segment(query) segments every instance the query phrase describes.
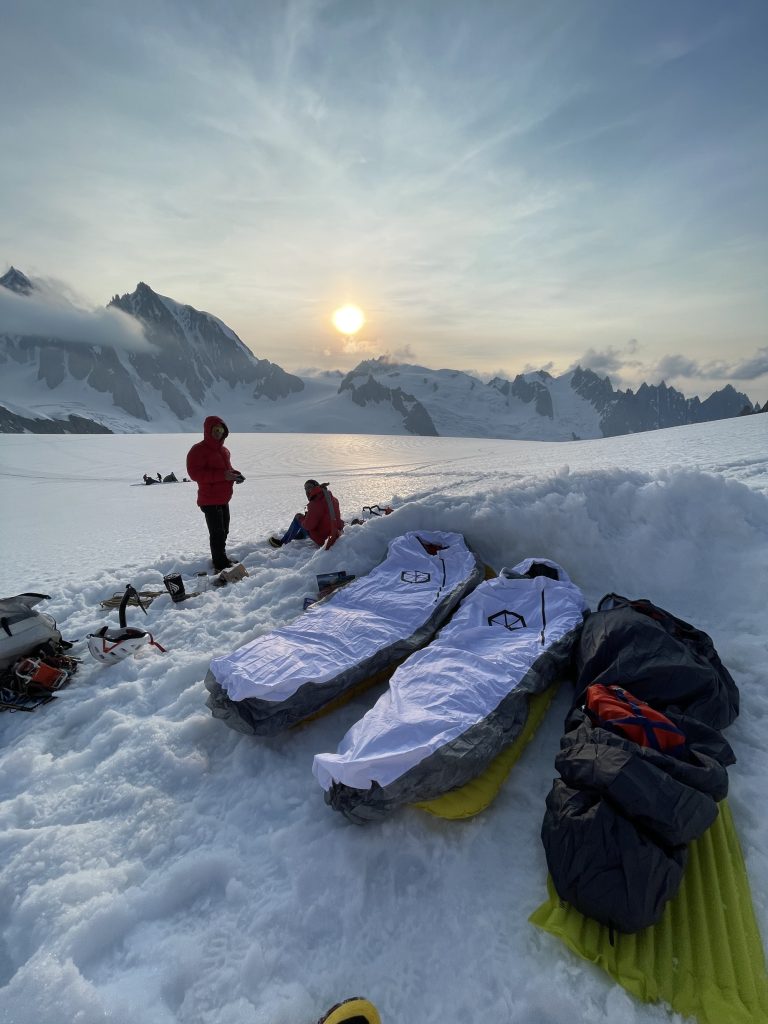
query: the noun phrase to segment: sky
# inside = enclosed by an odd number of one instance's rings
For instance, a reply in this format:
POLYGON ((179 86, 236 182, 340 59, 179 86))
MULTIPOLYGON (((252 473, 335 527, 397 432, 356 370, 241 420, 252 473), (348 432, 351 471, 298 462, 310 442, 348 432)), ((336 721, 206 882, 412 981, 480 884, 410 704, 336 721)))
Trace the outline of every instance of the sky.
POLYGON ((30 714, 0 714, 0 1011, 3 1024, 73 1021, 83 1024, 311 1024, 335 1001, 360 993, 374 1000, 385 1024, 455 1024, 485 1020, 514 1024, 666 1024, 683 1017, 639 1001, 527 920, 546 897, 546 863, 539 833, 571 690, 566 683, 491 807, 468 821, 446 821, 407 806, 372 826, 356 827, 327 805, 311 769, 315 753, 330 752, 385 691, 372 689, 301 729, 269 740, 240 735, 210 715, 203 681, 211 660, 297 618, 320 573, 344 569, 360 577, 382 562, 391 540, 411 530, 459 531, 481 559, 497 571, 529 557, 549 557, 563 567, 592 609, 609 592, 650 599, 708 633, 741 692, 741 714, 724 733, 738 760, 729 770, 729 804, 744 854, 758 926, 768 937, 768 820, 762 811, 768 759, 764 580, 768 565, 768 467, 760 416, 568 445, 538 443, 446 438, 316 437, 235 435, 229 439, 234 462, 248 477, 233 497, 230 551, 250 573, 241 582, 176 605, 159 596, 144 615, 129 608, 128 625, 151 631, 168 653, 144 646, 134 658, 106 668, 88 655, 85 636, 118 618, 99 604, 131 582, 142 590, 162 591, 162 574, 179 570, 191 592, 209 567, 205 527, 192 484, 129 487, 148 463, 178 470, 189 436, 0 435, 0 558, 4 597, 27 589, 51 595, 38 607, 54 616, 81 663, 72 681, 53 703, 30 714), (393 504, 394 514, 348 528, 329 552, 302 541, 274 551, 265 539, 290 521, 307 478, 323 465, 347 519, 372 502, 393 504))
POLYGON ((386 354, 403 361, 510 376, 530 368, 562 372, 580 362, 623 387, 665 380, 687 394, 705 395, 728 381, 762 402, 768 374, 768 189, 768 73, 764 59, 768 9, 762 0, 683 0, 546 2, 430 0, 398 5, 382 0, 231 0, 214 5, 195 0, 139 0, 135 3, 33 0, 4 10, 0 54, 3 160, 0 169, 0 272, 10 265, 74 292, 85 309, 95 309, 144 280, 160 293, 218 315, 259 355, 292 370, 309 366, 349 369, 363 356, 386 354), (343 338, 330 325, 332 311, 348 302, 361 306, 368 320, 356 338, 343 338))

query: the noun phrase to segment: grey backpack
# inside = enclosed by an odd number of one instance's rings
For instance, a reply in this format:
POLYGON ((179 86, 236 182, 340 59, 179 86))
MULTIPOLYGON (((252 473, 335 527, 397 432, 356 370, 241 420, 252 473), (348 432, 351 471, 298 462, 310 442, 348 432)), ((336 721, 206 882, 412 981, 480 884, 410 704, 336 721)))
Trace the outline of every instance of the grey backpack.
POLYGON ((34 610, 33 606, 43 600, 50 599, 48 595, 33 593, 25 593, 8 598, 0 598, 0 670, 4 669, 20 658, 35 651, 38 647, 48 641, 61 642, 62 638, 55 621, 50 615, 34 610))

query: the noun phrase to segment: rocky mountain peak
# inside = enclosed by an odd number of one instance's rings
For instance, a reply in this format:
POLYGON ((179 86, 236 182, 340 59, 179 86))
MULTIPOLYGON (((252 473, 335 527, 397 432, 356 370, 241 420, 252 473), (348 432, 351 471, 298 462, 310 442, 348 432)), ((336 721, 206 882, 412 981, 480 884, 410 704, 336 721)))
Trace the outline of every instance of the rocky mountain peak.
POLYGON ((173 332, 172 318, 161 298, 150 286, 143 282, 139 282, 134 292, 121 295, 114 295, 108 305, 119 309, 143 320, 156 323, 165 321, 165 327, 173 332))
POLYGON ((571 373, 571 388, 584 399, 591 402, 600 413, 604 412, 614 400, 615 396, 609 377, 600 378, 594 371, 588 368, 584 369, 579 365, 571 373))
POLYGON ((28 295, 34 290, 34 286, 28 278, 19 270, 12 266, 0 279, 0 285, 20 295, 28 295))
MULTIPOLYGON (((198 416, 212 400, 219 404, 227 392, 239 389, 250 399, 266 398, 274 401, 304 388, 303 381, 270 361, 257 358, 232 330, 214 316, 156 293, 146 282, 140 281, 133 292, 114 296, 108 305, 136 319, 151 347, 138 351, 61 340, 54 336, 4 337, 0 332, 0 363, 36 367, 36 378, 48 393, 61 389, 78 394, 77 407, 86 409, 90 401, 99 406, 99 395, 109 395, 113 407, 139 422, 148 424, 156 416, 173 415, 180 423, 198 416)), ((0 280, 1 285, 21 295, 28 295, 35 286, 13 266, 0 280)), ((20 422, 19 429, 30 429, 20 422)))

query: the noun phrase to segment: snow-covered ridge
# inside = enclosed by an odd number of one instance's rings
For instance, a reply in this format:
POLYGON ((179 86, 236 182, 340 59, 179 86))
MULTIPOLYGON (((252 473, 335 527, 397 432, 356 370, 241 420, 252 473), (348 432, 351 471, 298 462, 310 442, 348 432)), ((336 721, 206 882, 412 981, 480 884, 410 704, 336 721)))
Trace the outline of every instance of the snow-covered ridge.
POLYGON ((603 437, 731 417, 754 409, 748 397, 728 386, 701 402, 664 385, 642 385, 637 393, 614 391, 609 379, 579 367, 556 378, 544 370, 517 376, 513 381, 497 377, 487 383, 463 371, 392 362, 385 357, 363 361, 347 375, 326 372, 302 378, 265 359, 259 359, 225 323, 213 315, 154 292, 144 281, 132 292, 114 296, 106 308, 131 328, 141 345, 121 343, 119 336, 96 345, 77 338, 3 332, 2 293, 12 292, 16 310, 46 303, 44 292, 13 266, 0 280, 0 432, 197 432, 204 417, 213 411, 225 418, 231 430, 253 432, 351 433, 568 441, 603 437))
MULTIPOLYGON (((104 429, 120 432, 199 430, 200 418, 214 407, 219 411, 244 408, 262 398, 272 401, 303 389, 303 381, 267 360, 258 359, 233 331, 213 316, 159 295, 142 281, 132 293, 114 296, 107 308, 139 325, 144 339, 142 349, 130 349, 106 338, 102 345, 48 336, 3 333, 0 321, 0 361, 3 371, 0 404, 5 410, 0 416, 3 431, 61 432, 71 415, 79 416, 77 433, 87 431, 87 422, 93 422, 93 431, 104 429)), ((34 307, 45 305, 45 296, 19 271, 13 268, 0 279, 0 284, 34 307)))
POLYGON ((752 402, 729 385, 702 403, 698 398, 688 399, 662 382, 659 386, 642 385, 637 393, 614 391, 609 378, 600 378, 592 371, 580 367, 556 377, 543 370, 519 375, 512 381, 497 376, 487 383, 465 372, 448 369, 433 370, 422 366, 394 363, 383 357, 362 362, 344 378, 339 391, 346 391, 363 406, 381 400, 385 389, 421 406, 421 415, 430 428, 413 432, 437 435, 551 441, 590 439, 738 416, 746 409, 753 411, 752 402))

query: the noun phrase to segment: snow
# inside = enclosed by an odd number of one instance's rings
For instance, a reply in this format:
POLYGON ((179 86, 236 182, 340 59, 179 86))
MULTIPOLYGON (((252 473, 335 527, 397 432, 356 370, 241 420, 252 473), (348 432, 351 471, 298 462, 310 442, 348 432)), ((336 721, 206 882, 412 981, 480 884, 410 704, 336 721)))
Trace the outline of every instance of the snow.
POLYGON ((129 623, 149 628, 169 653, 145 647, 132 659, 106 668, 89 659, 82 637, 117 618, 98 604, 127 583, 159 589, 163 573, 178 569, 189 581, 208 564, 204 519, 194 506, 194 484, 135 486, 143 472, 182 473, 190 435, 0 436, 2 594, 38 589, 52 596, 45 605, 84 662, 56 702, 31 714, 0 714, 0 1020, 7 1024, 55 1021, 171 1024, 310 1024, 335 1000, 361 992, 378 1004, 384 1024, 472 1022, 640 1024, 681 1019, 660 1006, 643 1005, 526 919, 545 898, 546 869, 539 832, 568 694, 566 686, 493 805, 474 820, 448 823, 408 807, 380 824, 357 828, 327 807, 310 769, 315 752, 329 751, 383 691, 376 688, 302 729, 269 741, 242 736, 211 717, 202 684, 210 659, 298 616, 317 573, 343 568, 359 576, 379 564, 392 538, 411 529, 460 530, 482 558, 497 570, 535 555, 561 563, 593 607, 607 591, 651 599, 708 632, 742 691, 742 715, 726 733, 739 761, 730 770, 730 803, 741 839, 761 931, 768 933, 768 823, 762 810, 768 768, 765 597, 768 562, 768 417, 750 417, 631 436, 566 444, 409 437, 233 434, 228 441, 234 463, 248 478, 233 495, 231 551, 248 567, 248 578, 178 606, 160 596, 144 616, 130 608, 129 623), (373 502, 394 504, 394 514, 349 529, 328 553, 302 542, 274 551, 263 542, 303 504, 302 483, 308 475, 329 480, 348 518, 373 502))
MULTIPOLYGON (((403 417, 387 402, 362 407, 354 403, 349 392, 338 394, 339 380, 327 375, 305 379, 305 389, 278 400, 253 397, 253 385, 230 386, 221 380, 212 384, 204 407, 189 398, 190 406, 198 412, 194 417, 181 422, 163 401, 160 392, 140 380, 131 369, 129 373, 151 421, 139 420, 115 405, 111 393, 96 391, 85 383, 67 376, 54 390, 40 385, 36 361, 28 363, 7 363, 3 365, 2 386, 3 396, 0 403, 12 412, 25 417, 66 419, 70 413, 92 419, 116 433, 198 432, 200 423, 212 408, 225 418, 233 431, 404 434, 403 417)), ((485 437, 490 431, 487 423, 481 434, 485 437)))
MULTIPOLYGON (((546 385, 552 398, 553 418, 536 412, 535 402, 525 402, 514 396, 505 396, 495 388, 483 384, 479 378, 458 370, 446 369, 433 370, 422 366, 406 364, 394 364, 390 367, 374 363, 364 364, 366 369, 355 377, 357 387, 365 383, 372 367, 376 382, 392 389, 398 388, 420 401, 428 411, 439 435, 448 436, 557 441, 569 440, 574 433, 578 438, 601 438, 600 414, 591 403, 576 393, 571 386, 572 372, 555 379, 546 373, 546 385)), ((532 372, 523 376, 527 382, 543 383, 540 372, 532 372)))
POLYGON ((226 325, 223 321, 214 315, 205 311, 197 311, 191 306, 180 303, 169 297, 155 293, 161 302, 171 314, 183 327, 187 332, 189 328, 190 313, 197 313, 205 317, 214 324, 232 341, 240 348, 251 356, 253 356, 252 352, 241 340, 231 328, 226 325))
MULTIPOLYGON (((140 420, 115 404, 112 393, 96 391, 87 381, 74 379, 68 371, 54 388, 41 381, 37 357, 18 363, 18 351, 5 361, 0 379, 0 405, 23 417, 65 419, 71 414, 94 420, 115 433, 197 432, 199 423, 213 410, 226 419, 232 431, 263 432, 407 435, 403 412, 396 409, 389 398, 357 405, 349 388, 339 391, 344 378, 338 372, 302 371, 303 390, 278 398, 254 397, 254 383, 231 385, 220 379, 212 381, 200 402, 190 394, 183 380, 174 383, 192 410, 192 415, 181 421, 163 399, 161 391, 141 378, 125 353, 115 349, 115 354, 149 418, 140 420)), ((413 399, 421 403, 441 437, 558 441, 602 438, 601 413, 571 387, 572 370, 556 378, 541 370, 523 375, 526 383, 546 384, 553 416, 537 412, 536 401, 526 402, 461 371, 371 360, 361 364, 351 383, 360 390, 371 376, 381 387, 410 396, 404 402, 410 409, 413 399)), ((199 326, 191 328, 195 315, 207 317, 244 350, 245 346, 222 321, 158 295, 194 347, 200 345, 199 326)))

